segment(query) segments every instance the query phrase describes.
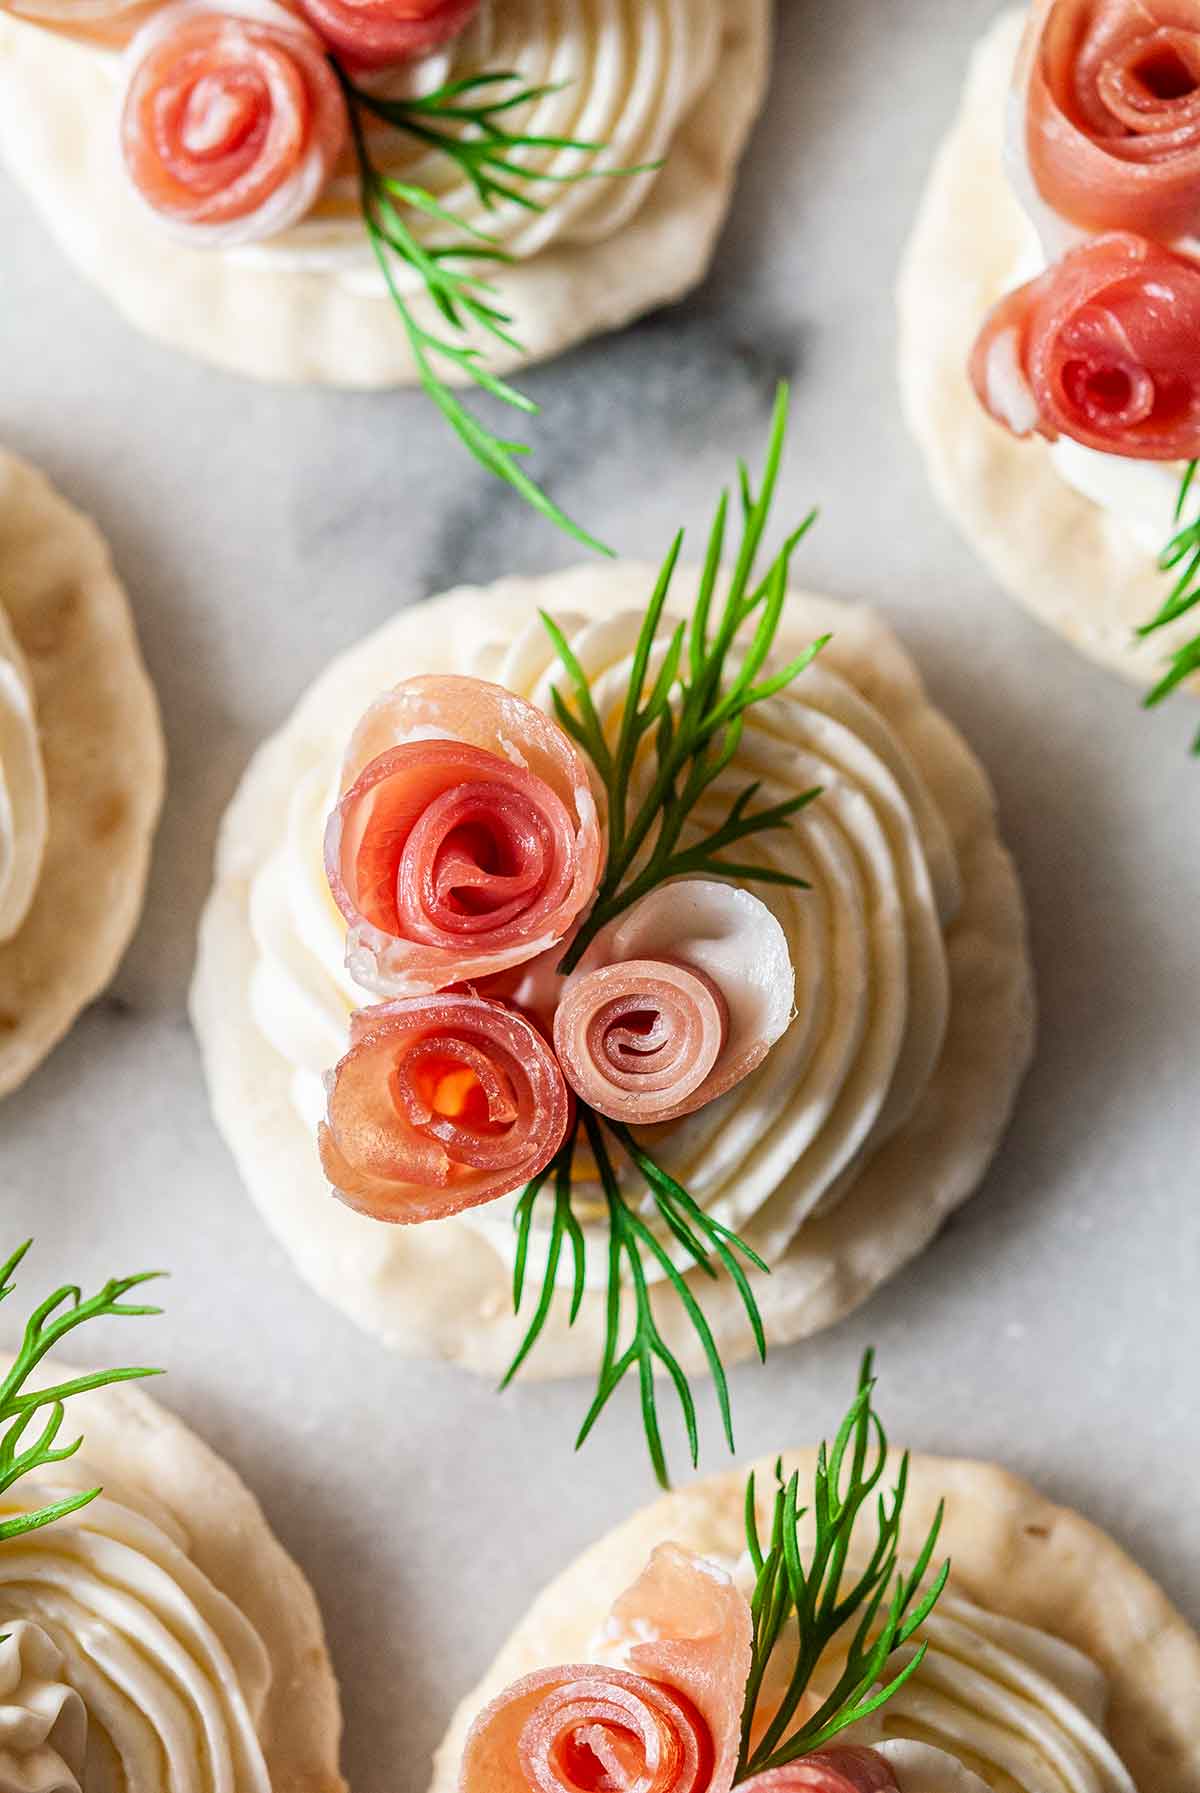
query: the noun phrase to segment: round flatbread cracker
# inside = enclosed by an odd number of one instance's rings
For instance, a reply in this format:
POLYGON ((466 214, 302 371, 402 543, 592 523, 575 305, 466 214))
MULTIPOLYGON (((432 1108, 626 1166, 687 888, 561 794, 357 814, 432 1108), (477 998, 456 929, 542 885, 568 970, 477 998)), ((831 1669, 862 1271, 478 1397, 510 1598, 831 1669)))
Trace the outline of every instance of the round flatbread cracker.
MULTIPOLYGON (((115 1499, 144 1497, 149 1513, 164 1509, 185 1534, 192 1562, 253 1626, 266 1648, 273 1672, 259 1738, 275 1793, 346 1793, 337 1762, 342 1725, 338 1690, 315 1597, 305 1577, 274 1536, 257 1501, 230 1466, 169 1412, 133 1385, 123 1384, 90 1391, 71 1401, 73 1435, 83 1435, 82 1464, 88 1475, 111 1484, 115 1499)), ((56 1359, 53 1381, 77 1374, 56 1359)), ((0 1377, 11 1367, 12 1357, 0 1352, 0 1377)))
POLYGON ((153 835, 164 792, 164 749, 157 705, 140 653, 127 597, 113 569, 106 544, 92 523, 65 501, 36 469, 0 450, 0 599, 31 675, 48 786, 50 838, 32 907, 16 936, 0 946, 0 1097, 17 1087, 45 1057, 81 1011, 111 980, 141 913, 153 835))
MULTIPOLYGON (((479 642, 511 640, 541 608, 593 618, 645 606, 657 572, 623 563, 457 591, 408 609, 332 664, 252 762, 222 826, 213 892, 203 919, 192 1005, 216 1119, 251 1195, 309 1283, 364 1328, 409 1354, 443 1356, 489 1376, 503 1372, 529 1323, 512 1312, 511 1271, 490 1243, 462 1219, 392 1228, 357 1215, 332 1197, 319 1164, 314 1137, 292 1104, 290 1066, 258 1029, 248 1001, 255 948, 248 911, 252 880, 283 839, 290 795, 315 765, 336 766, 353 725, 383 688, 418 673, 464 669, 479 642)), ((993 797, 982 771, 957 733, 928 703, 914 668, 887 626, 871 611, 821 598, 792 596, 779 643, 785 654, 832 630, 826 659, 884 713, 918 762, 950 829, 963 875, 964 904, 947 937, 952 993, 950 1024, 941 1061, 915 1114, 869 1161, 838 1206, 805 1222, 790 1250, 756 1289, 768 1339, 784 1344, 837 1321, 920 1250, 979 1182, 1005 1126, 1033 1045, 1033 1003, 1023 907, 1013 864, 997 836, 993 797)), ((558 1302, 528 1371, 544 1377, 591 1373, 600 1362, 605 1318, 603 1293, 588 1292, 574 1328, 558 1302)), ((726 1362, 753 1350, 737 1290, 724 1278, 698 1291, 726 1362)), ((677 1296, 661 1287, 653 1295, 658 1325, 681 1361, 703 1372, 699 1345, 677 1296)), ((696 575, 677 573, 679 604, 691 602, 696 575)))
MULTIPOLYGON (((1056 1635, 1094 1660, 1109 1678, 1112 1700, 1108 1723, 1112 1740, 1144 1793, 1200 1793, 1200 1641, 1164 1594, 1112 1540, 1080 1515, 1050 1503, 1031 1486, 992 1464, 914 1457, 905 1508, 905 1537, 923 1539, 943 1498, 947 1509, 938 1551, 953 1560, 951 1588, 992 1611, 1056 1635)), ((431 1793, 453 1793, 467 1730, 482 1708, 516 1679, 538 1668, 586 1660, 587 1649, 618 1595, 634 1582, 655 1546, 671 1540, 707 1556, 736 1561, 744 1550, 743 1509, 746 1471, 733 1471, 669 1495, 639 1512, 584 1553, 540 1594, 478 1687, 460 1703, 437 1755, 431 1793)), ((800 1470, 801 1488, 812 1485, 816 1454, 811 1449, 785 1456, 785 1471, 800 1470)), ((774 1457, 756 1465, 759 1489, 774 1488, 774 1457)))
POLYGON ((1159 610, 1169 590, 1168 580, 1122 522, 1064 482, 1043 439, 1017 440, 986 415, 966 374, 970 352, 987 313, 1011 286, 1030 228, 1006 175, 1003 157, 1005 113, 1026 12, 1020 9, 1004 12, 973 54, 959 114, 938 153, 902 264, 898 292, 900 389, 909 424, 925 455, 936 494, 1002 586, 1024 606, 1090 656, 1143 686, 1157 681, 1171 652, 1196 632, 1187 619, 1139 644, 1133 632, 1159 610))
MULTIPOLYGON (((354 291, 321 273, 276 269, 182 247, 155 223, 127 188, 118 162, 111 82, 94 51, 0 12, 0 158, 33 199, 66 255, 101 288, 128 319, 152 336, 234 371, 265 379, 373 388, 415 383, 416 374, 403 329, 388 295, 354 291)), ((660 176, 634 218, 607 241, 552 247, 524 262, 488 273, 523 353, 514 354, 488 338, 488 367, 498 374, 544 360, 593 335, 620 327, 652 308, 678 300, 704 276, 730 202, 738 161, 766 89, 771 25, 770 0, 723 0, 723 36, 715 73, 677 133, 660 176)), ((422 321, 444 332, 441 317, 421 298, 413 307, 422 321)), ((447 364, 438 370, 452 384, 454 370, 447 364)))

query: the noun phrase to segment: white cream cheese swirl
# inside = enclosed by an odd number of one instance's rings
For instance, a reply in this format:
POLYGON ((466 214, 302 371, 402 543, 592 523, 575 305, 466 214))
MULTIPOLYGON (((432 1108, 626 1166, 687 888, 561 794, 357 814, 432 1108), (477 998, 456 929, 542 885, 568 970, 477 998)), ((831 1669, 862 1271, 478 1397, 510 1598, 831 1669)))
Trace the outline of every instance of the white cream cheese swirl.
MULTIPOLYGON (((1133 1782, 1105 1734, 1109 1690, 1102 1672, 1088 1657, 1052 1636, 993 1613, 961 1597, 945 1594, 920 1634, 930 1647, 920 1668, 882 1712, 883 1738, 921 1741, 948 1753, 994 1788, 1023 1793, 1137 1793, 1133 1782)), ((910 1793, 910 1782, 901 1780, 901 1793, 910 1793)))
MULTIPOLYGON (((265 1647, 249 1622, 191 1561, 188 1541, 173 1519, 144 1499, 114 1492, 52 1525, 6 1542, 0 1550, 0 1634, 21 1620, 43 1632, 60 1658, 55 1678, 77 1696, 87 1714, 86 1793, 272 1793, 258 1733, 271 1678, 265 1647)), ((0 1518, 34 1509, 75 1489, 22 1484, 0 1497, 0 1518)), ((10 1793, 4 1778, 3 1695, 0 1691, 0 1788, 10 1793)))
POLYGON ((63 1656, 49 1635, 34 1623, 23 1621, 0 1628, 0 1793, 81 1793, 86 1757, 87 1717, 80 1695, 65 1682, 63 1656))
MULTIPOLYGON (((947 829, 910 755, 883 716, 846 681, 818 661, 787 693, 754 708, 736 759, 695 820, 711 828, 750 781, 761 781, 764 805, 821 786, 823 794, 790 828, 745 842, 745 851, 763 864, 808 880, 808 891, 756 886, 783 928, 796 975, 796 1019, 759 1067, 734 1090, 684 1120, 648 1132, 656 1154, 715 1218, 740 1232, 770 1262, 778 1261, 808 1217, 837 1203, 865 1160, 912 1115, 940 1058, 948 1016, 949 982, 944 934, 960 902, 959 872, 947 829)), ((369 1000, 344 970, 345 928, 327 890, 322 855, 324 821, 336 792, 337 764, 316 763, 293 792, 285 841, 254 878, 249 909, 257 953, 251 981, 251 1008, 259 1029, 293 1069, 293 1105, 314 1130, 324 1106, 321 1076, 344 1053, 349 1012, 369 1000)), ((597 623, 559 616, 590 683, 605 728, 618 727, 642 616, 630 611, 597 623)), ((535 618, 509 646, 487 645, 456 669, 492 679, 551 711, 551 685, 562 676, 545 631, 535 618)), ((473 1212, 470 1219, 505 1257, 513 1253, 512 1197, 473 1212)), ((603 1277, 605 1209, 587 1183, 578 1191, 580 1218, 597 1229, 588 1272, 603 1277)), ((637 767, 631 801, 644 789, 651 765, 637 767)))
POLYGON ((32 685, 6 614, 0 604, 0 944, 12 938, 20 928, 32 904, 45 853, 48 833, 47 790, 32 685))

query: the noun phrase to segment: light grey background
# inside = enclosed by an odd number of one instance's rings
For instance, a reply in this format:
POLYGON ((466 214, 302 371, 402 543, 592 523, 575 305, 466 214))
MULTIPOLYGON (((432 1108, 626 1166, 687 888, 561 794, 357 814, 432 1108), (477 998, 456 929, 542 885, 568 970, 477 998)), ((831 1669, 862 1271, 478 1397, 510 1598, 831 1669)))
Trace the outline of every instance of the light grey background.
MULTIPOLYGON (((825 513, 799 564, 810 585, 878 604, 900 626, 937 696, 989 765, 1029 896, 1042 1011, 1040 1050, 1011 1133, 983 1190, 925 1257, 844 1326, 733 1379, 742 1453, 810 1440, 840 1415, 865 1341, 877 1342, 893 1433, 924 1449, 1001 1458, 1109 1527, 1200 1621, 1195 1375, 1200 1356, 1197 1028, 1200 767, 1184 751, 1195 716, 1184 706, 1145 718, 1131 689, 1086 663, 1004 600, 937 510, 899 416, 893 376, 892 276, 931 152, 953 108, 967 50, 993 12, 992 0, 791 0, 783 8, 774 85, 711 280, 691 302, 530 377, 547 414, 536 436, 557 497, 630 554, 656 556, 680 521, 699 532, 735 451, 758 455, 776 377, 791 374, 797 393, 786 508, 825 513)), ((301 1286, 247 1201, 209 1119, 184 1001, 217 821, 248 755, 331 656, 400 606, 463 579, 556 567, 578 556, 465 460, 419 397, 274 390, 213 373, 138 338, 67 267, 22 199, 0 183, 0 439, 40 463, 106 529, 135 603, 170 736, 171 786, 145 922, 114 988, 0 1116, 3 1238, 39 1238, 22 1290, 154 1264, 173 1268, 167 1319, 92 1336, 89 1349, 147 1357, 171 1367, 158 1391, 242 1471, 319 1592, 346 1701, 345 1766, 355 1793, 419 1793, 445 1719, 545 1577, 651 1493, 631 1389, 578 1462, 569 1447, 589 1393, 583 1384, 532 1387, 504 1398, 454 1370, 392 1360, 301 1286)), ((706 1465, 726 1462, 706 1403, 706 1465)))

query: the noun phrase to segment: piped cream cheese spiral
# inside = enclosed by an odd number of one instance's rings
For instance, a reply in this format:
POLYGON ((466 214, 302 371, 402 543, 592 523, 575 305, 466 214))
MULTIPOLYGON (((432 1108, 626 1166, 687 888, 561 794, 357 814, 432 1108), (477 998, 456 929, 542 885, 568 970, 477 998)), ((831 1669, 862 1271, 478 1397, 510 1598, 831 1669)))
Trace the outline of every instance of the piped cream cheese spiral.
POLYGON ((48 813, 46 782, 32 684, 6 614, 0 605, 0 943, 12 938, 21 926, 33 901, 47 845, 48 813))
POLYGON ((63 1655, 48 1634, 37 1625, 20 1620, 0 1632, 0 1793, 81 1793, 86 1761, 87 1715, 79 1694, 65 1682, 63 1655))
MULTIPOLYGON (((745 846, 762 864, 807 880, 810 890, 756 886, 782 930, 795 974, 796 1017, 766 1057, 736 1088, 693 1115, 650 1131, 657 1157, 717 1220, 740 1231, 769 1261, 778 1261, 808 1217, 837 1203, 865 1160, 905 1122, 920 1101, 941 1054, 950 1004, 945 932, 960 905, 959 870, 945 822, 908 751, 881 713, 841 676, 817 662, 789 691, 752 711, 738 755, 695 820, 710 828, 748 783, 759 779, 764 805, 819 787, 824 793, 786 830, 756 837, 745 846)), ((294 1106, 314 1132, 323 1107, 322 1075, 341 1055, 350 1012, 370 999, 344 971, 345 927, 328 892, 320 853, 325 817, 336 794, 337 760, 314 763, 293 792, 286 840, 253 879, 250 914, 257 952, 251 983, 251 1008, 260 1030, 292 1067, 294 1106)), ((630 611, 603 621, 558 617, 587 674, 605 727, 618 726, 641 617, 630 611)), ((483 645, 460 669, 501 684, 551 711, 551 685, 562 676, 548 638, 536 618, 508 645, 483 645)), ((503 1256, 513 1252, 512 1199, 504 1198, 469 1218, 503 1256)), ((602 1272, 604 1211, 598 1188, 582 1182, 578 1207, 584 1224, 597 1230, 588 1263, 602 1272)), ((651 766, 644 759, 635 770, 631 802, 645 789, 651 766)))
MULTIPOLYGON (((1105 1734, 1108 1692, 1104 1675, 1089 1658, 1057 1638, 989 1611, 961 1597, 946 1594, 921 1631, 929 1649, 919 1669, 883 1711, 883 1736, 924 1741, 950 1754, 989 1784, 1028 1793, 1136 1793, 1135 1785, 1105 1734)), ((901 1793, 923 1793, 920 1780, 901 1780, 901 1793)))
MULTIPOLYGON (((257 1730, 271 1681, 267 1650, 248 1621, 190 1560, 188 1540, 172 1519, 146 1501, 114 1492, 50 1526, 5 1543, 0 1552, 0 1633, 24 1619, 46 1636, 61 1660, 55 1676, 81 1700, 88 1721, 87 1787, 109 1793, 272 1793, 257 1730)), ((22 1484, 0 1497, 0 1518, 33 1509, 74 1490, 22 1484)), ((3 1758, 2 1699, 0 1693, 0 1763, 3 1758)))

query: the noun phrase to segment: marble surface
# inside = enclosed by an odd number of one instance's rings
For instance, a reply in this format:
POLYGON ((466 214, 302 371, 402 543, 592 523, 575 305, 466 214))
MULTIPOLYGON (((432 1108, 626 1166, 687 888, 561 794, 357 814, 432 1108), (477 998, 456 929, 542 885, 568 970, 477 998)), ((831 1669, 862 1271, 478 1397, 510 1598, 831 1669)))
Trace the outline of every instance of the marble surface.
MULTIPOLYGON (((881 605, 916 651, 932 688, 990 767, 1028 891, 1043 1013, 1039 1057, 988 1183, 921 1261, 844 1326, 733 1378, 740 1447, 746 1454, 812 1438, 839 1416, 865 1341, 879 1345, 892 1432, 922 1449, 1001 1458, 1113 1529, 1200 1622, 1195 1366, 1200 1360, 1196 907, 1200 770, 1184 753, 1193 717, 1180 707, 1146 719, 1132 691, 1084 662, 1003 599, 936 509, 898 413, 893 376, 892 274, 932 149, 954 103, 966 52, 994 8, 984 0, 785 0, 773 90, 710 283, 685 306, 539 372, 529 383, 547 410, 537 438, 557 496, 630 554, 656 555, 681 520, 699 532, 734 451, 757 455, 777 376, 795 379, 797 413, 786 487, 796 510, 819 502, 824 517, 800 563, 810 585, 881 605)), ((136 337, 69 270, 19 196, 0 184, 0 438, 38 462, 105 527, 134 598, 170 736, 171 786, 145 922, 116 982, 30 1084, 0 1112, 0 1210, 5 1238, 38 1235, 23 1290, 159 1263, 173 1268, 165 1320, 90 1337, 91 1352, 148 1356, 171 1369, 158 1391, 238 1465, 318 1589, 346 1699, 345 1768, 356 1793, 421 1793, 443 1723, 544 1577, 651 1492, 631 1389, 579 1462, 569 1448, 588 1391, 572 1384, 518 1390, 506 1398, 448 1368, 395 1362, 307 1294, 257 1219, 210 1124, 184 1002, 217 821, 248 754, 331 655, 402 605, 460 580, 566 564, 573 552, 466 461, 416 395, 354 397, 263 388, 211 373, 136 337)), ((707 1465, 724 1463, 706 1400, 707 1465)))

